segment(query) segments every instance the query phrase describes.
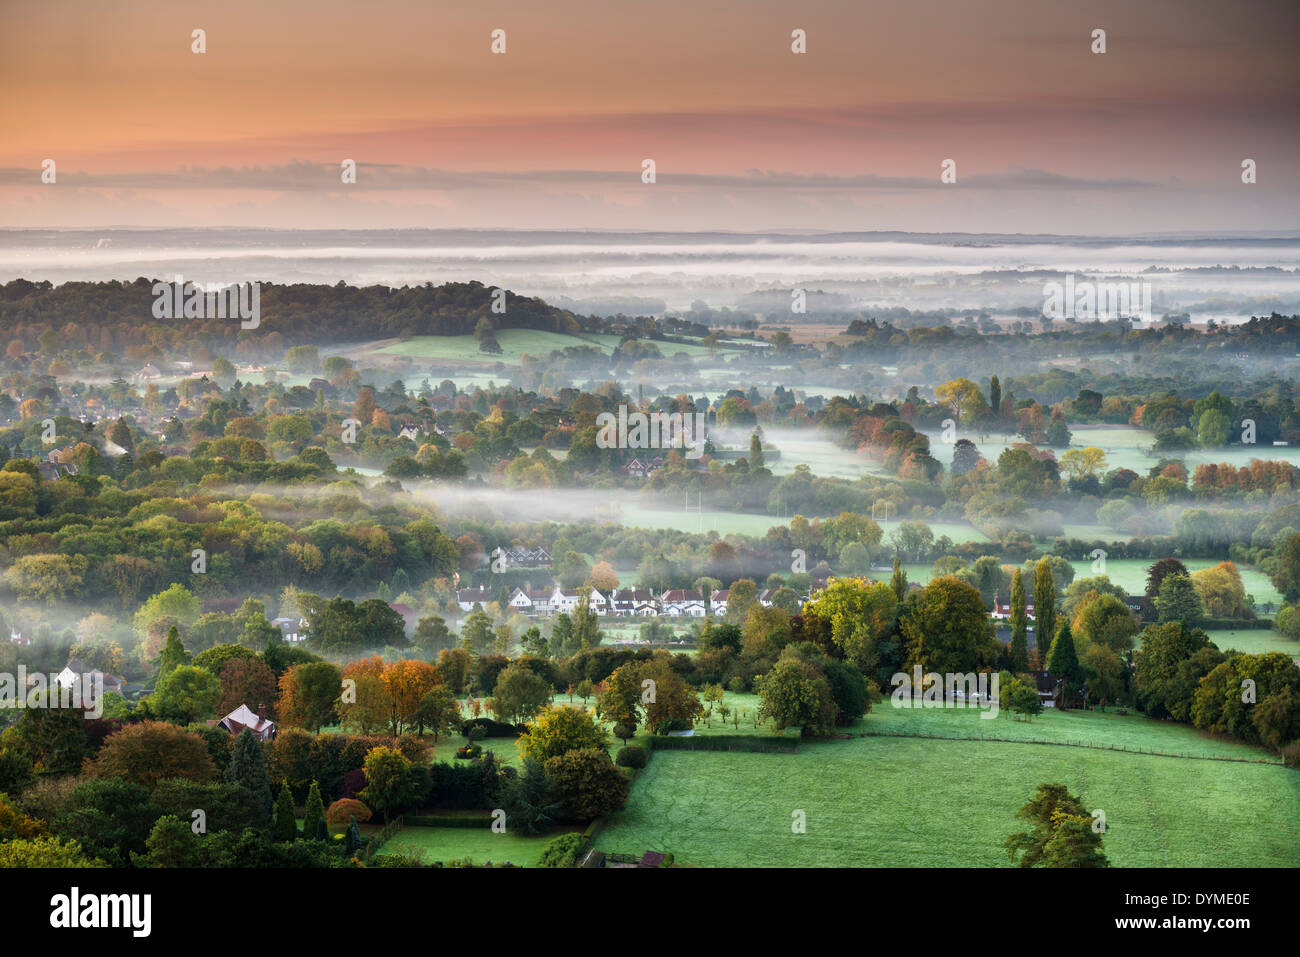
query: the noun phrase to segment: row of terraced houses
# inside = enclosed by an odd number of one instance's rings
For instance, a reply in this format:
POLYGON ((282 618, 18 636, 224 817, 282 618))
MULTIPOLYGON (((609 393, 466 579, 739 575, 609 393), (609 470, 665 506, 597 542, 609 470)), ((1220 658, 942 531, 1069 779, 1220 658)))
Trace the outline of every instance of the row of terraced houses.
MULTIPOLYGON (((715 590, 707 599, 696 589, 675 589, 658 592, 652 589, 622 588, 604 592, 595 588, 564 589, 556 586, 549 589, 514 588, 508 602, 510 609, 517 613, 533 617, 548 617, 561 613, 573 613, 585 596, 591 609, 601 616, 634 617, 703 618, 710 614, 719 615, 725 611, 730 589, 715 590)), ((468 612, 497 599, 497 593, 485 586, 457 590, 457 602, 461 610, 468 612)), ((765 606, 770 606, 774 589, 763 589, 758 594, 758 601, 765 606)), ((814 590, 820 585, 824 587, 825 582, 813 582, 814 590)))

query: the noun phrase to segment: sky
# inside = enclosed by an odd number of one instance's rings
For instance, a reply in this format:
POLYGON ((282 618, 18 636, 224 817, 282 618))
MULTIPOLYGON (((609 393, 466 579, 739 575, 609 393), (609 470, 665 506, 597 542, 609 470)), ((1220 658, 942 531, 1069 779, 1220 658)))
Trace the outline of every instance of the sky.
POLYGON ((1104 234, 1293 230, 1300 224, 1300 98, 1293 55, 1300 32, 1300 4, 1255 0, 1153 0, 1080 3, 1031 0, 882 0, 846 2, 560 0, 450 4, 426 0, 147 3, 136 0, 0 0, 0 227, 259 226, 290 228, 464 227, 754 231, 779 229, 1104 234), (357 163, 356 184, 340 182, 345 159, 357 163), (1255 160, 1257 183, 1241 183, 1245 159, 1255 160), (806 31, 806 54, 791 50, 793 30, 806 31), (491 52, 493 30, 505 30, 505 53, 491 52), (940 182, 941 163, 955 163, 956 183, 940 182), (45 159, 55 162, 55 183, 40 182, 45 159), (205 30, 206 53, 193 53, 195 29, 205 30), (641 181, 645 159, 655 162, 655 183, 641 181), (1105 53, 1093 53, 1096 29, 1105 30, 1105 53))

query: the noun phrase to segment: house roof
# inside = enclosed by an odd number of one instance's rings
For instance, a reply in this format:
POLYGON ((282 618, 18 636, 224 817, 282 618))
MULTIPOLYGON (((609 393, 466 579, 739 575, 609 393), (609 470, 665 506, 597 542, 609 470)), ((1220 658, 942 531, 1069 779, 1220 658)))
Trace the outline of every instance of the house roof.
POLYGON ((260 717, 249 709, 244 703, 218 722, 226 727, 233 734, 237 734, 245 728, 257 734, 261 734, 270 728, 274 728, 274 722, 260 717))

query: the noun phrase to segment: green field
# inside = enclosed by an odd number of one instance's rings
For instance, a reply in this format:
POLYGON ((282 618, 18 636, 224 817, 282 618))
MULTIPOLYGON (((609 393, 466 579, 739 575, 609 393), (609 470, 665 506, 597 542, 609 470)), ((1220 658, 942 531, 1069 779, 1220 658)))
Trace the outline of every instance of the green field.
MULTIPOLYGON (((671 851, 680 864, 703 866, 1010 866, 1000 842, 1019 828, 1014 814, 1040 783, 1058 781, 1108 817, 1105 850, 1114 866, 1300 866, 1300 773, 1280 766, 1153 756, 1087 748, 1015 743, 869 737, 802 745, 798 754, 659 752, 634 784, 628 809, 612 817, 595 843, 600 850, 624 852, 671 851), (807 833, 791 833, 793 812, 806 813, 807 833)), ((947 734, 960 722, 997 726, 999 735, 1018 723, 1030 735, 1081 734, 1099 741, 1167 743, 1209 749, 1224 747, 1251 757, 1260 754, 1252 749, 1209 741, 1140 718, 1058 715, 1025 723, 1005 718, 982 722, 975 713, 931 712, 871 715, 861 727, 907 729, 908 723, 942 715, 933 732, 947 734)))
MULTIPOLYGON (((1285 460, 1300 468, 1300 447, 1239 446, 1223 449, 1197 449, 1182 454, 1174 453, 1147 455, 1144 451, 1154 445, 1154 434, 1131 426, 1109 425, 1071 425, 1071 448, 1098 447, 1106 451, 1106 469, 1127 468, 1144 475, 1163 457, 1182 459, 1190 473, 1199 464, 1229 463, 1240 468, 1254 458, 1285 460)), ((992 462, 1009 446, 1022 440, 1017 436, 1005 441, 1001 436, 990 436, 982 440, 959 429, 958 437, 970 438, 977 446, 982 456, 992 462)), ((930 433, 932 455, 946 466, 951 464, 954 445, 944 443, 938 433, 930 433)), ((1055 451, 1058 461, 1064 449, 1059 449, 1055 451)))
POLYGON ((608 354, 617 345, 619 337, 603 335, 573 335, 530 329, 503 329, 498 331, 496 338, 503 351, 500 355, 490 355, 479 350, 477 339, 473 335, 451 336, 417 336, 377 348, 373 352, 380 355, 408 356, 416 359, 517 364, 523 355, 544 356, 555 350, 562 350, 571 346, 588 346, 598 348, 608 354))
MULTIPOLYGON (((1145 559, 1107 559, 1105 573, 1111 582, 1124 588, 1129 594, 1140 595, 1145 591, 1147 571, 1153 562, 1145 559)), ((1281 603, 1282 597, 1266 575, 1253 568, 1238 566, 1246 593, 1254 598, 1257 603, 1272 603, 1276 606, 1281 603)), ((904 563, 903 568, 907 573, 909 581, 925 584, 929 581, 932 563, 904 563)), ((1079 559, 1071 562, 1076 578, 1093 577, 1092 559, 1079 559)), ((1217 565, 1218 561, 1214 559, 1184 559, 1183 564, 1192 572, 1217 565)), ((932 525, 937 538, 941 525, 932 525)), ((878 578, 884 572, 876 572, 878 578)))
MULTIPOLYGON (((497 331, 496 338, 503 351, 498 356, 480 352, 477 339, 473 335, 450 336, 416 336, 369 350, 372 354, 410 357, 414 359, 450 361, 518 364, 524 354, 543 358, 553 351, 575 346, 595 347, 609 356, 619 344, 621 337, 617 335, 588 333, 568 334, 530 329, 506 328, 497 331)), ((696 342, 655 342, 664 358, 683 353, 694 359, 710 356, 708 348, 696 342)))
MULTIPOLYGON (((1112 582, 1126 589, 1129 594, 1144 594, 1147 571, 1153 562, 1145 559, 1107 559, 1106 564, 1106 574, 1112 582)), ((1245 591, 1259 603, 1281 604, 1282 597, 1266 575, 1252 568, 1237 566, 1245 591)), ((1183 564, 1192 572, 1218 565, 1218 559, 1183 559, 1183 564)), ((1089 577, 1093 575, 1091 560, 1077 560, 1072 562, 1077 577, 1089 577)))
POLYGON ((1232 757, 1269 760, 1273 756, 1265 749, 1257 749, 1232 740, 1214 738, 1187 725, 1150 719, 1138 714, 1122 715, 1114 711, 1048 709, 1028 721, 1015 718, 1008 712, 999 712, 993 719, 981 716, 994 712, 975 709, 896 708, 887 697, 853 728, 852 732, 919 734, 976 739, 986 737, 1024 741, 1044 741, 1211 757, 1232 757))
POLYGON ((389 839, 379 851, 385 854, 403 854, 421 858, 425 863, 470 858, 475 864, 509 862, 519 866, 535 866, 549 841, 560 834, 583 829, 579 827, 559 828, 546 835, 535 837, 525 837, 508 833, 495 833, 489 828, 412 827, 408 826, 389 839))
POLYGON ((1222 650, 1235 650, 1251 654, 1262 654, 1270 652, 1280 652, 1300 661, 1300 641, 1289 639, 1277 632, 1267 629, 1242 629, 1240 630, 1213 630, 1208 632, 1210 639, 1222 650))

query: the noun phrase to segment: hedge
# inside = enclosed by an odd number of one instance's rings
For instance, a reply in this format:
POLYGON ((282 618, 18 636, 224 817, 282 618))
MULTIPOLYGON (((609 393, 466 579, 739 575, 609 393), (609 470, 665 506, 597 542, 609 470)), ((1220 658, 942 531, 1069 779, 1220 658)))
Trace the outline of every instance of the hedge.
POLYGON ((406 826, 423 827, 472 828, 490 828, 493 820, 491 814, 479 815, 405 815, 405 822, 406 826))
POLYGON ((464 722, 460 728, 462 736, 469 737, 470 729, 477 729, 482 731, 482 737, 489 738, 507 737, 514 738, 529 732, 525 725, 512 725, 484 717, 479 717, 464 722))
POLYGON ((647 739, 655 750, 740 751, 771 753, 796 753, 800 740, 792 738, 748 735, 720 735, 700 736, 654 736, 647 739))

